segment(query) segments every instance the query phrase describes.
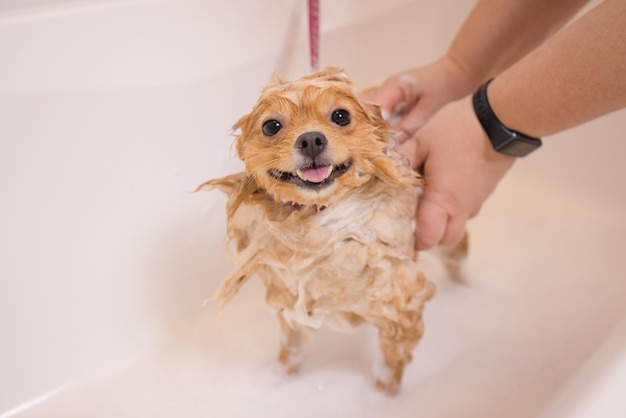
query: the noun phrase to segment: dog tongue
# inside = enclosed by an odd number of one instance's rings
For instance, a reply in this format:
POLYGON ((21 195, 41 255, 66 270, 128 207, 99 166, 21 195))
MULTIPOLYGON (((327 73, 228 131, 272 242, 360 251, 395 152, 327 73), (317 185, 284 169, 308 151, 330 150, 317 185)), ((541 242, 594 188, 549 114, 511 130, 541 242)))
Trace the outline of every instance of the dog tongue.
POLYGON ((322 167, 318 167, 314 168, 304 169, 301 171, 303 179, 309 182, 316 183, 320 183, 324 181, 328 176, 330 171, 328 166, 324 166, 322 167))

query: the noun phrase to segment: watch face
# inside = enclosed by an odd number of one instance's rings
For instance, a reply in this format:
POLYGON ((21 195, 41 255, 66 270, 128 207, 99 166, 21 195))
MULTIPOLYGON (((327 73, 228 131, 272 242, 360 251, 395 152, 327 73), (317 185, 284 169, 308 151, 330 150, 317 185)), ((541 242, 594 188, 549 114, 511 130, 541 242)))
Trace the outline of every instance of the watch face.
POLYGON ((527 155, 533 151, 541 146, 541 141, 537 139, 525 138, 514 134, 514 135, 511 139, 496 149, 496 151, 515 157, 523 157, 527 155))

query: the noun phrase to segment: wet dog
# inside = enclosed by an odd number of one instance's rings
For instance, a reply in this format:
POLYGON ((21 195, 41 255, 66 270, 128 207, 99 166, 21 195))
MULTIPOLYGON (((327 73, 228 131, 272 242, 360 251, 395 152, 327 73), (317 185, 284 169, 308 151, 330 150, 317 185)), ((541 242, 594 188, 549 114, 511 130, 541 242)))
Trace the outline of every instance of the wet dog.
MULTIPOLYGON (((411 353, 423 334, 422 312, 426 301, 433 296, 435 289, 419 270, 415 248, 415 214, 422 180, 393 148, 395 133, 382 119, 379 107, 358 98, 345 74, 336 67, 289 82, 274 76, 252 110, 235 124, 237 154, 245 164, 245 172, 206 182, 197 189, 219 188, 228 195, 227 228, 235 269, 223 282, 217 294, 221 304, 228 302, 251 277, 258 277, 265 285, 267 303, 277 314, 282 332, 279 360, 288 373, 296 372, 302 363, 301 346, 307 334, 325 324, 335 328, 353 327, 365 322, 377 326, 384 365, 377 377, 376 386, 391 394, 398 392, 405 365, 413 359, 411 353)), ((445 260, 450 272, 456 272, 465 252, 454 251, 445 260)))

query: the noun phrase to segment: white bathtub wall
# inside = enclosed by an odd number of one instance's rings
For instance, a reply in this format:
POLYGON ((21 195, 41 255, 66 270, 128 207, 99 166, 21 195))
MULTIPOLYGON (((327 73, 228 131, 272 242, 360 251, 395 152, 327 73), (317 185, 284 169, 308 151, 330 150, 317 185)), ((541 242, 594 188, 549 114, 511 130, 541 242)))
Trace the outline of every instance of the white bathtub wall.
MULTIPOLYGON (((0 413, 68 383, 117 369, 160 341, 165 331, 189 316, 214 289, 229 268, 222 255, 223 199, 190 194, 199 182, 240 168, 238 161, 231 160, 229 126, 250 108, 273 70, 289 77, 308 71, 305 2, 292 0, 215 2, 201 1, 34 1, 0 3, 0 254, 0 413)), ((433 58, 445 46, 471 2, 459 2, 451 13, 407 0, 377 1, 336 0, 322 3, 322 64, 345 65, 357 80, 370 84, 390 71, 433 58), (400 22, 407 34, 392 31, 400 22), (438 39, 420 40, 419 34, 438 39)))
MULTIPOLYGON (((238 0, 230 2, 151 0, 33 0, 25 4, 42 3, 40 7, 19 7, 20 2, 10 2, 3 8, 0 2, 1 24, 10 37, 3 40, 4 51, 1 86, 3 92, 33 92, 79 90, 98 90, 186 84, 205 81, 234 69, 272 59, 271 70, 285 75, 298 74, 307 69, 308 59, 306 2, 298 0, 272 0, 264 1, 238 0), (298 45, 295 51, 289 48, 298 45)), ((337 45, 322 43, 322 64, 351 64, 357 52, 371 54, 377 59, 395 58, 397 48, 393 42, 395 36, 384 23, 375 21, 415 2, 410 0, 374 1, 340 0, 321 4, 321 31, 326 34, 373 18, 370 31, 347 31, 344 36, 360 41, 336 40, 337 45)), ((429 16, 423 21, 418 16, 408 16, 398 23, 407 26, 407 36, 425 35, 441 37, 443 23, 455 22, 463 17, 463 9, 457 8, 452 16, 446 15, 449 10, 428 6, 420 6, 420 11, 429 16)), ((437 45, 445 45, 446 39, 441 39, 427 49, 431 54, 441 52, 437 45)), ((400 47, 409 47, 408 39, 398 39, 400 47)), ((442 31, 451 34, 450 27, 442 31)), ((415 60, 405 57, 406 62, 415 60)))
MULTIPOLYGON (((468 286, 453 285, 430 266, 440 291, 427 310, 427 333, 406 376, 405 391, 396 401, 376 396, 367 369, 374 346, 369 338, 324 333, 310 346, 303 374, 286 382, 271 372, 276 340, 275 322, 265 312, 258 284, 249 286, 234 302, 220 325, 213 304, 202 310, 202 301, 212 293, 230 268, 222 254, 225 200, 218 194, 191 194, 199 182, 242 168, 232 156, 229 126, 250 108, 273 70, 290 78, 308 71, 305 0, 243 0, 224 2, 181 0, 0 1, 0 363, 0 417, 10 416, 19 406, 56 389, 66 389, 54 399, 24 414, 35 417, 160 417, 251 416, 251 410, 269 416, 416 416, 435 417, 538 416, 541 411, 565 418, 571 399, 587 389, 580 381, 611 365, 579 367, 588 359, 624 349, 596 351, 603 341, 625 341, 609 335, 626 314, 626 221, 625 112, 621 111, 545 141, 545 147, 515 167, 471 227, 473 240, 468 286)), ((368 85, 395 71, 432 60, 444 50, 474 0, 418 1, 322 0, 322 64, 342 65, 360 85, 368 85)))

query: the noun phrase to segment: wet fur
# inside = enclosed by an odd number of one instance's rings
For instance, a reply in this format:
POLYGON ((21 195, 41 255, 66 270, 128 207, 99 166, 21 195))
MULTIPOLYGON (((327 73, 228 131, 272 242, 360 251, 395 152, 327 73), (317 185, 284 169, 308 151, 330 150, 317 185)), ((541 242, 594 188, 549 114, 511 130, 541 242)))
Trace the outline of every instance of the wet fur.
MULTIPOLYGON (((423 334, 422 312, 425 302, 434 295, 435 287, 420 272, 414 247, 415 225, 414 215, 422 180, 409 166, 408 162, 392 149, 394 133, 382 119, 378 106, 360 100, 353 92, 350 82, 340 69, 328 68, 321 72, 289 82, 276 77, 263 91, 251 113, 241 118, 233 127, 240 132, 236 140, 237 153, 246 164, 246 171, 206 182, 198 188, 206 191, 217 187, 228 195, 228 237, 235 268, 222 284, 216 296, 222 305, 229 301, 250 278, 259 277, 266 287, 266 303, 277 313, 282 333, 279 359, 288 373, 297 372, 301 362, 301 346, 309 333, 325 324, 340 329, 367 322, 377 326, 384 365, 376 381, 377 387, 391 394, 398 392, 405 365, 412 360, 411 352, 423 334), (267 173, 273 169, 291 173, 296 171, 300 160, 293 143, 302 132, 320 131, 329 139, 325 158, 337 164, 348 160, 353 163, 347 172, 319 191, 279 181, 267 173), (330 114, 338 108, 347 110, 353 118, 348 126, 338 126, 330 121, 330 114), (284 125, 279 134, 268 138, 262 131, 262 123, 269 119, 277 119, 284 125)), ((445 263, 451 273, 457 274, 459 266, 467 251, 467 246, 445 252, 445 263)))

